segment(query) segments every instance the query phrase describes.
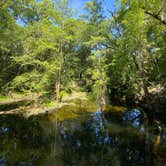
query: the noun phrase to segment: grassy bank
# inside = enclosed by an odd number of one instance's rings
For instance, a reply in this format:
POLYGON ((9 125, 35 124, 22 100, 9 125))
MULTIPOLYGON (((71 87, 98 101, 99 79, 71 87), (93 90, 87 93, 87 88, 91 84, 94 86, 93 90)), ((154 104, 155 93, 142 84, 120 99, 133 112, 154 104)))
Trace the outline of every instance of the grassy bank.
POLYGON ((43 101, 39 98, 32 98, 29 96, 28 96, 25 98, 19 99, 21 98, 14 98, 4 97, 4 100, 0 100, 2 101, 0 104, 0 114, 23 114, 23 115, 28 117, 33 115, 46 114, 50 113, 56 110, 69 107, 76 110, 87 111, 96 111, 97 107, 97 105, 93 102, 89 101, 87 94, 83 92, 76 92, 64 96, 61 101, 62 102, 57 102, 57 101, 52 99, 52 100, 43 101), (22 102, 25 100, 30 101, 30 99, 33 99, 31 103, 30 104, 24 103, 22 102))

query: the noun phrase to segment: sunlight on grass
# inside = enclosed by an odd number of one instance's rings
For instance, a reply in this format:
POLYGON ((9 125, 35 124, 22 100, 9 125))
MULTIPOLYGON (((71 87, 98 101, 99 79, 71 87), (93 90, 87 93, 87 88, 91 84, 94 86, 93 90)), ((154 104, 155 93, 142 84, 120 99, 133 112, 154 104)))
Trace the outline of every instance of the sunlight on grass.
POLYGON ((0 95, 0 102, 2 102, 11 101, 13 99, 7 96, 3 96, 1 93, 0 95))
POLYGON ((128 108, 121 106, 113 106, 109 105, 111 106, 106 106, 104 110, 105 111, 109 111, 116 112, 119 113, 117 112, 122 113, 128 110, 126 109, 128 108))

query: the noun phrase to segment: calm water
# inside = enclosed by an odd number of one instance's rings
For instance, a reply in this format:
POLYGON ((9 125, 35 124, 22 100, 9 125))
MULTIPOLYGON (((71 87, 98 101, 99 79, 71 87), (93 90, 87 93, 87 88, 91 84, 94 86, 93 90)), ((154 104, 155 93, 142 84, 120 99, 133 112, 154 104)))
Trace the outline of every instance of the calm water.
POLYGON ((154 122, 152 126, 148 126, 148 121, 138 109, 133 109, 123 113, 119 113, 111 111, 103 113, 99 110, 93 113, 87 112, 84 110, 76 110, 76 108, 69 108, 67 107, 47 115, 25 118, 20 115, 0 115, 0 166, 77 166, 145 166, 143 165, 152 166, 164 166, 166 162, 166 133, 164 129, 164 123, 159 121, 154 122))

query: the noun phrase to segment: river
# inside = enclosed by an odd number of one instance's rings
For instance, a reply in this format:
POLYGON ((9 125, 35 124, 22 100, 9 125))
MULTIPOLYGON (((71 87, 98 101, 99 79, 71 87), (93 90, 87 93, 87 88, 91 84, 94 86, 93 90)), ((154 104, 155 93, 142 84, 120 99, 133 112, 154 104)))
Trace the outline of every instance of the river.
POLYGON ((157 120, 149 127, 148 121, 143 112, 136 108, 130 109, 124 112, 120 112, 108 110, 103 113, 100 109, 95 111, 78 110, 78 108, 70 107, 69 106, 62 109, 42 115, 26 118, 19 114, 13 115, 0 115, 0 166, 145 166, 143 165, 152 166, 164 166, 166 162, 166 139, 165 122, 157 120))

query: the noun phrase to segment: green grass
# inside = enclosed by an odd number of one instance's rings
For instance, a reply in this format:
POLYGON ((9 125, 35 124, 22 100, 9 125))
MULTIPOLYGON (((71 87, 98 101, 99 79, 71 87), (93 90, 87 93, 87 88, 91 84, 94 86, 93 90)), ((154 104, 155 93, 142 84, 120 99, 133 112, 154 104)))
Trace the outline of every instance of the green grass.
POLYGON ((5 96, 1 94, 0 95, 0 102, 4 102, 12 100, 13 99, 7 96, 5 96))

